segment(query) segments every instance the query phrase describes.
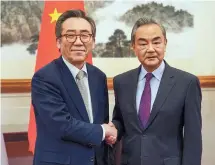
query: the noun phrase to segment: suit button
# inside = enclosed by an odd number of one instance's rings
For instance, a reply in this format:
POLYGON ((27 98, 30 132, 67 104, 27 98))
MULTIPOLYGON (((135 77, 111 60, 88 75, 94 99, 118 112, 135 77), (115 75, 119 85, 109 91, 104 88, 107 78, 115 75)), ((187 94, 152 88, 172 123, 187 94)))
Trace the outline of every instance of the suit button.
POLYGON ((93 146, 90 142, 88 145, 91 149, 93 146))
POLYGON ((92 156, 91 161, 92 162, 94 162, 94 158, 92 156))

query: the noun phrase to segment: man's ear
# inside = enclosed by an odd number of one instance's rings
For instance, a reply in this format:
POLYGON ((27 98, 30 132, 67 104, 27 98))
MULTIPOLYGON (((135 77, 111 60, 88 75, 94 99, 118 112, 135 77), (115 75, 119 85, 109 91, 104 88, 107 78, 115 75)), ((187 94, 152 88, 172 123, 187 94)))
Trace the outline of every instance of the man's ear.
POLYGON ((95 47, 95 39, 94 37, 92 44, 92 49, 96 48, 95 47))
POLYGON ((167 45, 167 39, 165 39, 165 45, 167 45))
POLYGON ((95 47, 95 43, 93 43, 92 48, 93 50, 95 47))
POLYGON ((167 40, 166 38, 164 42, 166 43, 164 43, 165 45, 164 53, 165 52, 166 52, 167 40))
POLYGON ((61 45, 61 39, 57 39, 56 41, 57 47, 59 50, 61 48, 60 43, 61 45))
POLYGON ((130 49, 134 51, 135 49, 135 44, 133 43, 131 43, 130 49))

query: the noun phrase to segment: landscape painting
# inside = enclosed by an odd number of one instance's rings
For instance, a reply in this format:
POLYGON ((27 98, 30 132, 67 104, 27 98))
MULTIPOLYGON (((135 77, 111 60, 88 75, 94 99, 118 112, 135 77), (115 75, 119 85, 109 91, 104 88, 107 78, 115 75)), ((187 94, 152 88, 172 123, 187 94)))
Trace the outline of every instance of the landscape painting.
MULTIPOLYGON (((108 77, 112 77, 121 72, 137 67, 139 64, 131 48, 131 30, 136 20, 141 17, 153 18, 160 23, 163 24, 167 31, 167 36, 168 42, 166 58, 175 59, 188 59, 193 58, 194 54, 195 40, 195 14, 196 12, 194 3, 190 1, 174 2, 176 1, 85 1, 85 12, 94 19, 97 25, 96 46, 92 53, 93 55, 93 63, 106 73, 108 77)), ((3 74, 2 78, 27 78, 32 76, 34 69, 35 61, 37 53, 37 48, 41 21, 44 5, 44 1, 1 1, 1 56, 3 63, 3 74), (8 67, 9 62, 16 66, 13 67, 8 67), (4 72, 12 69, 9 75, 4 72)))

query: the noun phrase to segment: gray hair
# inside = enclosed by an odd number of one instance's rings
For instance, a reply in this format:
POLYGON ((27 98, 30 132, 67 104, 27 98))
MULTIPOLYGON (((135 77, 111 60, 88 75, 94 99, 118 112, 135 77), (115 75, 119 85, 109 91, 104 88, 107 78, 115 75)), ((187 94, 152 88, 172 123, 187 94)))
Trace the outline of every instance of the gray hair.
POLYGON ((154 24, 158 25, 161 29, 163 35, 166 40, 166 31, 163 25, 162 25, 153 19, 151 18, 141 18, 137 20, 132 29, 131 38, 131 43, 134 44, 135 40, 135 34, 138 28, 144 25, 154 24))
POLYGON ((82 18, 89 22, 90 26, 91 24, 92 34, 94 38, 96 34, 96 27, 95 23, 93 19, 85 15, 85 14, 86 13, 81 10, 69 10, 65 12, 58 18, 58 19, 56 23, 55 30, 55 34, 57 39, 61 37, 62 27, 63 22, 72 17, 78 18, 82 18))

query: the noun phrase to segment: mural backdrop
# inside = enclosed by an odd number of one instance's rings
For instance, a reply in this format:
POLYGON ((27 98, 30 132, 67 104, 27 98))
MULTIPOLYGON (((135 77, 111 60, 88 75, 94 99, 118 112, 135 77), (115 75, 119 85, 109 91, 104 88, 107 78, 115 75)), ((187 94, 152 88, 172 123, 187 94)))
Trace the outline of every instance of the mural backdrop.
MULTIPOLYGON (((140 1, 85 1, 85 10, 96 22, 97 27, 96 46, 93 52, 93 57, 94 65, 96 65, 107 73, 108 77, 111 77, 117 74, 138 66, 139 64, 135 56, 130 48, 130 36, 131 30, 136 20, 141 17, 153 18, 163 24, 167 30, 167 36, 168 42, 166 58, 168 58, 181 61, 195 58, 197 27, 194 21, 197 19, 199 10, 198 3, 190 1, 148 1, 144 2, 140 1), (110 68, 110 63, 112 67, 110 68)), ((1 58, 4 65, 2 71, 9 70, 11 77, 3 73, 3 77, 10 78, 30 78, 33 73, 36 54, 37 56, 37 47, 39 36, 41 17, 43 11, 44 3, 43 1, 1 1, 1 58), (9 63, 17 66, 14 67, 7 67, 9 63), (20 73, 18 71, 20 67, 20 73), (14 72, 20 75, 14 74, 14 72)), ((184 63, 186 69, 186 63, 184 63)))

